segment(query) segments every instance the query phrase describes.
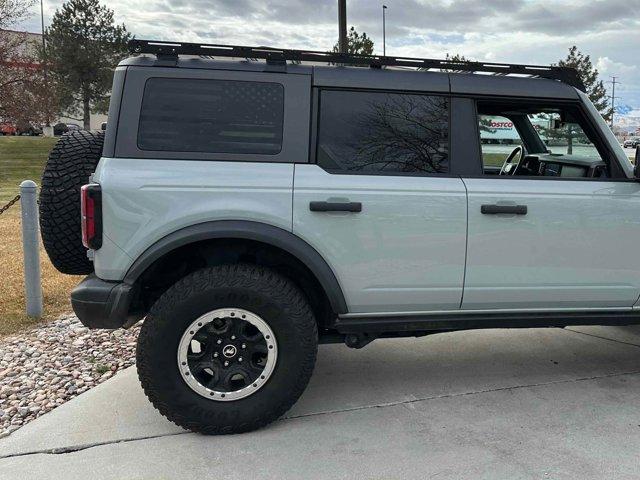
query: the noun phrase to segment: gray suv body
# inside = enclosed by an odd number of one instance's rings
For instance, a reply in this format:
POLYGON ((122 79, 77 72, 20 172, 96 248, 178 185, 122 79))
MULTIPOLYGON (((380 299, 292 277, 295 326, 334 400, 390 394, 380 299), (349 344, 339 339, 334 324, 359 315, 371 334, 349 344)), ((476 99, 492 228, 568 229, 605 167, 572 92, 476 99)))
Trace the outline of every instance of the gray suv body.
POLYGON ((72 292, 73 308, 85 326, 116 329, 144 318, 138 353, 138 370, 145 392, 162 413, 180 425, 206 433, 238 432, 259 427, 280 416, 301 395, 313 368, 318 342, 342 342, 358 348, 379 337, 419 336, 437 332, 475 328, 639 323, 640 261, 633 253, 640 234, 640 188, 630 162, 596 110, 581 90, 560 80, 451 72, 299 64, 279 61, 223 60, 162 54, 133 56, 117 66, 102 156, 86 190, 96 203, 91 208, 93 240, 87 240, 95 271, 72 292), (516 136, 515 146, 485 145, 480 138, 499 132, 516 136))

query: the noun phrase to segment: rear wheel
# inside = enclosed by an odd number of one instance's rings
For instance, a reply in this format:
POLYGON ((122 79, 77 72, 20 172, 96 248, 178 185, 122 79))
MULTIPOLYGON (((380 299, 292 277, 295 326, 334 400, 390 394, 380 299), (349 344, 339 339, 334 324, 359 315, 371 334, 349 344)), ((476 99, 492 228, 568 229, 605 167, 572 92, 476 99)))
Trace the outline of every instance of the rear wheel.
POLYGON ((182 279, 159 298, 144 322, 138 342, 137 360, 138 374, 145 393, 160 412, 174 423, 194 431, 209 434, 237 433, 256 429, 273 421, 286 412, 304 391, 314 367, 317 350, 317 327, 312 311, 300 290, 287 279, 266 268, 250 265, 227 265, 200 270, 182 279))

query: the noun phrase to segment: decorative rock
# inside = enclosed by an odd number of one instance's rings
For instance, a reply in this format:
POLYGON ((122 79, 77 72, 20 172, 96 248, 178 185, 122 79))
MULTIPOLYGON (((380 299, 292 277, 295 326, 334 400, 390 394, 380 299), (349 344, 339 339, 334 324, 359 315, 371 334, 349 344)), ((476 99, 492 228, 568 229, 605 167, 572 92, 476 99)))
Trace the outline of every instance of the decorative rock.
POLYGON ((0 438, 10 434, 25 424, 106 380, 135 363, 135 347, 139 326, 126 330, 113 331, 99 330, 90 331, 73 316, 64 316, 55 321, 40 326, 30 331, 0 340, 0 438))

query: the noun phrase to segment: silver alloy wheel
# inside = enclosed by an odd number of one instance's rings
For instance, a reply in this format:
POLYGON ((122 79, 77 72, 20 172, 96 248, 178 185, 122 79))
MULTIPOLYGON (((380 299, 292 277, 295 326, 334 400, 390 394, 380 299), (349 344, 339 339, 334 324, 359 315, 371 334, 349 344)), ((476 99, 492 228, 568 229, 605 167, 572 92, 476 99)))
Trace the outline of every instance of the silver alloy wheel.
POLYGON ((247 397, 257 391, 268 381, 274 370, 278 355, 276 338, 268 324, 258 315, 240 308, 223 308, 206 313, 193 322, 185 331, 180 341, 177 354, 178 367, 183 379, 191 389, 202 396, 215 401, 232 401, 247 397))

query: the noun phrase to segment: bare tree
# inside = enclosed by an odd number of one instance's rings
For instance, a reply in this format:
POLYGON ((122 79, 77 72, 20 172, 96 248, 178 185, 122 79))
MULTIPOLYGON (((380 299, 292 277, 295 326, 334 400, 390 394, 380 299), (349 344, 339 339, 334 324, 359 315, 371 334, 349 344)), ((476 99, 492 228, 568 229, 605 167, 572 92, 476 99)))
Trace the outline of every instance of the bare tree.
POLYGON ((0 0, 0 30, 4 30, 9 29, 15 26, 30 16, 29 9, 35 4, 35 0, 0 0))
POLYGON ((389 170, 401 172, 417 172, 434 173, 446 171, 448 160, 447 148, 448 138, 448 111, 447 100, 443 97, 414 95, 388 95, 384 102, 370 102, 369 111, 356 120, 360 132, 354 137, 359 139, 354 147, 356 153, 352 170, 362 170, 375 166, 377 170, 389 170))
POLYGON ((21 32, 13 30, 30 15, 30 8, 34 5, 34 0, 0 0, 0 92, 0 118, 17 123, 41 122, 50 116, 54 107, 52 98, 47 92, 42 68, 36 57, 36 47, 32 45, 26 32, 21 32))

